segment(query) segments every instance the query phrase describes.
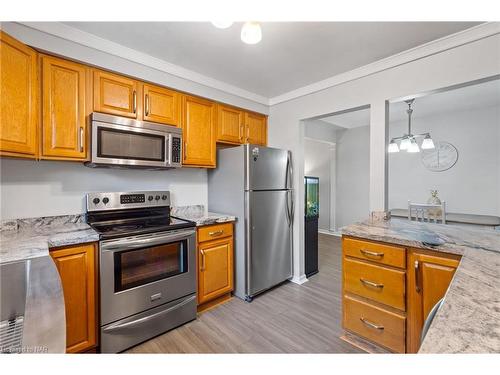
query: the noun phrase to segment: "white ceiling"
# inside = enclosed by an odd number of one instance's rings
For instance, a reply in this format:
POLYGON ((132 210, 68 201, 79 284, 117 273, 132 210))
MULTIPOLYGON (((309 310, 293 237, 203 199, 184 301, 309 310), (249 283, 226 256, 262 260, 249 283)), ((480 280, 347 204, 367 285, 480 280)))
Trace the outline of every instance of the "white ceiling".
MULTIPOLYGON (((496 106, 500 106, 500 79, 442 92, 417 98, 412 106, 414 110, 413 114, 413 118, 418 118, 455 111, 459 111, 496 106)), ((370 122, 370 109, 364 109, 362 110, 354 111, 322 118, 320 120, 347 129, 364 126, 368 126, 370 122)), ((406 121, 407 117, 406 111, 408 107, 406 103, 402 102, 391 103, 389 107, 389 117, 391 122, 396 121, 406 121)))
POLYGON ((327 78, 362 66, 478 24, 471 22, 283 22, 267 22, 262 24, 263 40, 257 45, 246 45, 240 41, 241 23, 235 23, 228 29, 217 29, 209 22, 72 22, 66 24, 76 28, 160 59, 262 96, 270 98, 327 78))

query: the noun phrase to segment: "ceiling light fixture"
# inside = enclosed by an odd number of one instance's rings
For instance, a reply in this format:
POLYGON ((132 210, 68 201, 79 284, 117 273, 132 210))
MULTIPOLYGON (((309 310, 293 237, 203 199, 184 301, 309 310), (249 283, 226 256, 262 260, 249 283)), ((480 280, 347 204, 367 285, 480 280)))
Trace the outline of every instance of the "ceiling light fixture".
POLYGON ((243 26, 241 30, 241 39, 244 43, 249 44, 256 44, 260 42, 262 38, 262 32, 260 24, 257 22, 246 22, 243 26))
POLYGON ((404 102, 408 105, 407 113, 408 115, 408 133, 400 137, 396 137, 392 138, 389 144, 388 148, 388 152, 391 153, 399 152, 399 150, 405 151, 405 150, 409 153, 417 153, 421 151, 416 140, 418 138, 424 137, 421 147, 423 149, 432 149, 435 147, 432 139, 429 133, 425 133, 414 135, 411 132, 411 117, 413 112, 412 105, 416 99, 411 99, 404 102), (399 149, 396 141, 398 140, 400 140, 399 149))
POLYGON ((229 28, 234 23, 231 21, 223 20, 219 20, 217 21, 213 21, 211 22, 216 28, 223 29, 229 28))

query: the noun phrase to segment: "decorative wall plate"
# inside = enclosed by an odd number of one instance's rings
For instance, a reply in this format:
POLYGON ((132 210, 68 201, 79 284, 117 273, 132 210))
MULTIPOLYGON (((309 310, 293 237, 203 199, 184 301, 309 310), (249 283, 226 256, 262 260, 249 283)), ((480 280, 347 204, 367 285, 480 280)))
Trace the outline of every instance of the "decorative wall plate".
POLYGON ((440 142, 436 142, 434 149, 421 150, 421 159, 423 164, 428 170, 436 172, 440 172, 445 171, 453 167, 456 163, 458 159, 458 152, 457 148, 450 143, 442 141, 438 141, 440 142))

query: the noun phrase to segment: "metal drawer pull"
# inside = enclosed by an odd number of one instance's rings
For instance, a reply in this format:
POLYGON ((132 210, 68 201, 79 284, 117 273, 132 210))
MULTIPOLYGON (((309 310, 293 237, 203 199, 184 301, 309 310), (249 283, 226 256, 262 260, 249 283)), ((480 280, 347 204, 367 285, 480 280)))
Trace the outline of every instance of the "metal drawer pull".
POLYGON ((224 233, 224 231, 222 230, 216 230, 218 231, 209 232, 209 235, 212 236, 218 236, 224 233))
POLYGON ((420 267, 419 262, 418 260, 414 262, 415 283, 415 288, 417 293, 419 293, 421 291, 420 280, 420 267))
POLYGON ((373 328, 379 330, 384 330, 384 326, 378 325, 374 323, 369 321, 362 317, 360 317, 360 320, 366 325, 371 328, 373 328))
POLYGON ((360 252, 365 255, 370 256, 379 257, 383 257, 384 255, 384 253, 382 253, 374 252, 362 249, 360 249, 360 252))
POLYGON ((373 282, 360 278, 360 281, 364 284, 372 287, 379 288, 383 288, 384 286, 385 285, 373 282))

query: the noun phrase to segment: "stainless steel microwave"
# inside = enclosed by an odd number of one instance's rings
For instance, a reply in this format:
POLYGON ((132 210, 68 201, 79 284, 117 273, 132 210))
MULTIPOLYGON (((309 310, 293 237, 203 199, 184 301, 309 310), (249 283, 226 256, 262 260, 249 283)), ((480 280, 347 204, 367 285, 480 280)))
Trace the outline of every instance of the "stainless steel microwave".
POLYGON ((122 117, 98 113, 91 113, 91 160, 84 165, 91 167, 115 167, 132 168, 163 169, 178 168, 182 166, 182 130, 174 126, 165 125, 148 122, 134 120, 122 117))

